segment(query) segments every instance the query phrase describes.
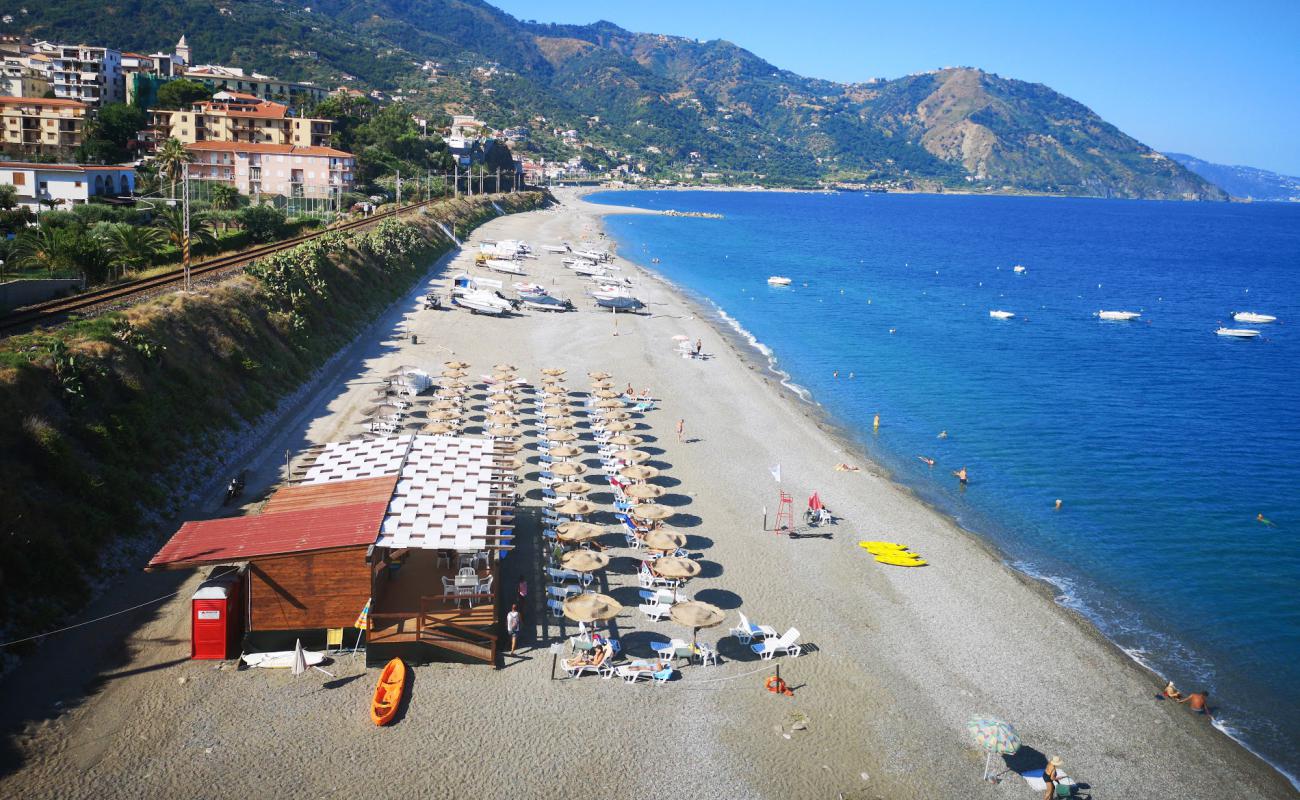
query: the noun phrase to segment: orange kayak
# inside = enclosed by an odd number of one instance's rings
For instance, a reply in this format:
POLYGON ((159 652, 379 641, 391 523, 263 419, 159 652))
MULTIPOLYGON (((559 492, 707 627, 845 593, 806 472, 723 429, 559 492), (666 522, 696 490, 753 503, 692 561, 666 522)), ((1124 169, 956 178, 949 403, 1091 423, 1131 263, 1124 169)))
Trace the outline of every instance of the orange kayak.
POLYGON ((406 668, 401 658, 393 658, 384 668, 381 674, 373 697, 371 709, 371 718, 376 725, 382 726, 391 722, 401 702, 406 676, 406 668))

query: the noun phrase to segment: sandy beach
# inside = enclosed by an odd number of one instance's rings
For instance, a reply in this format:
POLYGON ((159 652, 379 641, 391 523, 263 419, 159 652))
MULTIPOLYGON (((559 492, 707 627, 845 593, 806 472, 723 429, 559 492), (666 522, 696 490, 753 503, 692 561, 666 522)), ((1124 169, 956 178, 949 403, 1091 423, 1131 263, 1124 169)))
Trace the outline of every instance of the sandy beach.
MULTIPOLYGON (((476 375, 505 360, 534 382, 544 366, 565 368, 572 389, 586 389, 588 370, 607 369, 617 387, 650 388, 659 406, 639 419, 677 527, 705 569, 686 591, 727 611, 727 623, 699 634, 723 655, 718 666, 687 666, 663 687, 588 677, 552 681, 550 646, 575 630, 541 613, 536 521, 522 524, 518 549, 506 559, 503 586, 525 574, 532 584, 521 649, 500 666, 439 664, 414 668, 410 704, 395 726, 376 730, 366 713, 377 670, 365 671, 362 656, 344 657, 297 679, 280 670, 236 670, 233 663, 189 661, 189 595, 200 576, 181 573, 139 574, 106 594, 84 615, 88 618, 177 591, 166 603, 52 639, 3 683, 5 723, 18 725, 3 753, 13 765, 0 779, 0 796, 32 798, 244 797, 254 794, 544 798, 575 794, 599 797, 1030 798, 1042 796, 995 757, 1000 783, 981 782, 984 755, 969 744, 964 723, 975 713, 1013 722, 1025 742, 1015 766, 1058 754, 1083 793, 1100 798, 1267 798, 1296 796, 1285 779, 1182 706, 1154 700, 1158 682, 972 536, 895 484, 838 439, 747 352, 668 285, 620 257, 647 309, 636 316, 599 313, 554 254, 528 262, 529 278, 575 301, 577 312, 493 318, 416 308, 424 281, 364 333, 277 424, 249 469, 249 499, 264 495, 282 477, 284 453, 353 435, 382 375, 402 363, 435 370, 452 356, 470 362, 476 375), (773 696, 762 688, 772 669, 727 634, 739 610, 760 624, 801 630, 804 655, 777 659, 794 697, 773 696), (816 489, 840 522, 793 539, 763 528, 775 513, 777 488, 769 469, 779 463, 797 512, 816 489), (857 543, 860 538, 906 542, 932 564, 921 570, 878 565, 857 543), (674 350, 676 334, 702 340, 706 360, 683 359, 674 350), (834 470, 841 461, 863 467, 858 473, 834 470)), ((478 240, 514 238, 540 244, 599 239, 601 216, 620 210, 584 203, 574 190, 560 190, 556 208, 495 219, 477 230, 463 251, 430 268, 434 284, 469 265, 478 240)), ((601 587, 629 606, 614 626, 628 654, 648 657, 651 643, 691 634, 667 621, 652 622, 635 609, 636 561, 620 541, 601 587)), ((525 518, 535 521, 539 488, 532 465, 522 470, 525 518)), ((218 515, 222 497, 215 491, 190 517, 218 515)))

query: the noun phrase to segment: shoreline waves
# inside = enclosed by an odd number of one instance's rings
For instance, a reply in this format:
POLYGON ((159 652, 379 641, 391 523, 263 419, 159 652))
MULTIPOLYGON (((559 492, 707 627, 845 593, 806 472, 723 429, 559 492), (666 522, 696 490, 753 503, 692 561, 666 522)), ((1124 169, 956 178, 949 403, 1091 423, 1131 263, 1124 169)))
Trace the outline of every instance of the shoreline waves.
MULTIPOLYGON (((810 388, 800 385, 781 364, 779 354, 730 313, 718 301, 698 291, 682 285, 630 253, 622 254, 648 275, 661 282, 704 312, 700 316, 724 339, 730 339, 737 354, 770 373, 791 399, 807 405, 815 422, 856 458, 861 459, 860 467, 890 482, 935 514, 939 514, 1029 586, 1051 600, 1067 617, 1074 620, 1091 636, 1144 675, 1163 684, 1169 678, 1149 655, 1155 647, 1166 653, 1182 651, 1187 662, 1200 661, 1166 633, 1142 626, 1136 633, 1144 642, 1139 646, 1126 645, 1115 639, 1116 625, 1125 621, 1107 616, 1106 609, 1095 607, 1078 589, 1073 578, 1051 572, 1029 560, 1014 557, 988 535, 977 520, 973 525, 938 499, 926 496, 922 486, 910 481, 872 451, 862 431, 824 405, 810 388)), ((1217 718, 1210 724, 1230 741, 1268 766, 1300 791, 1300 777, 1251 746, 1248 734, 1217 718)), ((638 214, 646 212, 641 207, 605 205, 594 201, 592 196, 603 192, 582 192, 579 197, 603 216, 618 216, 626 209, 638 214)))

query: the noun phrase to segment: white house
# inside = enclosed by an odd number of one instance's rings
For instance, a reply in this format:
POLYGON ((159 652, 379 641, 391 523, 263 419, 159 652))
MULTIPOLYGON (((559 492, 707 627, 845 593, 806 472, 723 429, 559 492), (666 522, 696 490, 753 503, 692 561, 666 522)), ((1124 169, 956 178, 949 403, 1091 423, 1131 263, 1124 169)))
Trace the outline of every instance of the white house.
POLYGON ((74 205, 87 203, 92 196, 117 197, 134 193, 136 176, 133 166, 98 166, 71 164, 39 164, 20 162, 0 162, 0 184, 13 185, 17 192, 18 203, 38 211, 49 209, 49 204, 41 208, 40 201, 58 203, 55 207, 66 210, 74 205))

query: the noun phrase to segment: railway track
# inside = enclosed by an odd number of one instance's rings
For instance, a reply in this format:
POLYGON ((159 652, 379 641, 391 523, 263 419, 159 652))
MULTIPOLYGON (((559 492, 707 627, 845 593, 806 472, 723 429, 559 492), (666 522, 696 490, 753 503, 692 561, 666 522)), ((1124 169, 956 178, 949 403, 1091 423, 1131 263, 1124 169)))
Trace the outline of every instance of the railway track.
MULTIPOLYGON (((185 274, 183 267, 160 274, 23 308, 0 318, 0 337, 26 332, 38 326, 64 321, 72 314, 84 315, 104 312, 184 282, 185 274)), ((241 269, 258 259, 295 246, 329 232, 355 230, 369 226, 433 203, 437 199, 430 199, 333 227, 250 249, 240 253, 217 257, 192 265, 190 271, 191 282, 208 281, 237 269, 241 269)))

